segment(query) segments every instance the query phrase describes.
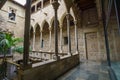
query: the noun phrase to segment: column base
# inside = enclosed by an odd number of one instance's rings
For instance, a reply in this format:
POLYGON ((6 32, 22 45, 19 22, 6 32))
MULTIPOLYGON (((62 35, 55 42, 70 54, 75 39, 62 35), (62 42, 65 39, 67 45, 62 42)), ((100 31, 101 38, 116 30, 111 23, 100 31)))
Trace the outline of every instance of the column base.
POLYGON ((63 53, 62 49, 61 51, 60 49, 60 53, 63 53))
POLYGON ((53 51, 51 50, 47 51, 49 52, 53 51))
POLYGON ((35 49, 32 49, 32 51, 35 51, 35 49))
POLYGON ((72 56, 72 53, 70 52, 68 52, 68 55, 72 56))
POLYGON ((74 52, 77 54, 80 52, 78 51, 74 52))
POLYGON ((41 52, 42 52, 42 50, 38 50, 41 52))

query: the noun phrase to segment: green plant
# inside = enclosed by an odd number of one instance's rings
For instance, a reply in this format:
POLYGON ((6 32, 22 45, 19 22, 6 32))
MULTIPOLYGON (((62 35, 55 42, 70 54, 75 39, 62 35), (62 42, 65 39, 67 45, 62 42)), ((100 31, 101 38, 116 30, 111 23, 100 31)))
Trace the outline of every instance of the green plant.
POLYGON ((7 78, 6 77, 7 65, 6 59, 6 55, 8 52, 8 51, 10 48, 14 50, 12 51, 16 51, 20 53, 24 53, 21 51, 23 51, 23 47, 18 46, 18 42, 19 43, 23 41, 21 38, 17 38, 13 37, 13 35, 9 33, 4 32, 0 32, 0 52, 3 56, 4 55, 2 64, 0 66, 0 72, 1 76, 0 74, 0 80, 3 79, 7 78))
MULTIPOLYGON (((21 38, 17 38, 13 37, 10 33, 6 33, 0 32, 0 51, 4 56, 5 57, 9 49, 12 48, 14 51, 18 49, 13 49, 19 47, 18 45, 17 47, 18 43, 19 43, 23 41, 21 38)), ((21 46, 22 50, 24 49, 22 48, 21 46)))
POLYGON ((11 50, 14 52, 16 52, 22 54, 23 52, 23 48, 25 47, 21 46, 16 46, 11 50))

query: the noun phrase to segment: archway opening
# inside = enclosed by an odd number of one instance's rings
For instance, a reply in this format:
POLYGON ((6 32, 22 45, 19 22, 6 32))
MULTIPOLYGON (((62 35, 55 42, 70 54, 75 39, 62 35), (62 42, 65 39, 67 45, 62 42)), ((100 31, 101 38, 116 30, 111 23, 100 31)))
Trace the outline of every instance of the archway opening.
POLYGON ((33 27, 31 27, 30 32, 30 47, 32 50, 33 46, 33 31, 34 33, 33 27))
POLYGON ((42 44, 41 42, 42 46, 42 51, 49 51, 49 24, 45 21, 44 25, 43 26, 43 33, 42 44))
POLYGON ((38 51, 40 50, 40 27, 37 23, 35 34, 35 50, 38 51))
MULTIPOLYGON (((67 25, 67 19, 68 18, 64 17, 62 25, 63 35, 62 39, 63 41, 63 47, 62 45, 63 49, 63 52, 66 53, 68 52, 68 46, 69 42, 68 44, 68 38, 67 25)), ((70 14, 69 22, 70 20, 70 33, 71 39, 70 37, 71 43, 71 51, 72 53, 75 52, 75 35, 74 37, 75 33, 74 23, 74 19, 70 14)))

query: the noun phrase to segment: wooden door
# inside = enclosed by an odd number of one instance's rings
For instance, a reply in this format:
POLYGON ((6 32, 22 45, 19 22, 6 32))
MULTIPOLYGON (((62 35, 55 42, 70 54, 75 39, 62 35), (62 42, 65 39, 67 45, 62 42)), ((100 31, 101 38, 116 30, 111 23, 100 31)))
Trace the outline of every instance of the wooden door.
POLYGON ((86 44, 86 58, 89 60, 95 60, 95 61, 99 59, 98 50, 98 42, 97 33, 95 32, 91 32, 93 33, 87 33, 85 34, 86 44))

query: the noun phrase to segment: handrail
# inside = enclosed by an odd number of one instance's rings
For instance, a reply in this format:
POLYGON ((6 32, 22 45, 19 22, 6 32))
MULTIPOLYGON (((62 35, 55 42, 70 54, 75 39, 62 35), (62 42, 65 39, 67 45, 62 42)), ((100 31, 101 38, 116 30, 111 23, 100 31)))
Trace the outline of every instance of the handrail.
MULTIPOLYGON (((42 53, 51 54, 55 54, 55 52, 49 52, 37 51, 29 51, 31 52, 42 53)), ((58 53, 58 55, 67 55, 67 53, 58 53)))
POLYGON ((5 62, 7 62, 14 65, 18 67, 22 67, 20 65, 12 61, 5 60, 7 61, 5 62))

